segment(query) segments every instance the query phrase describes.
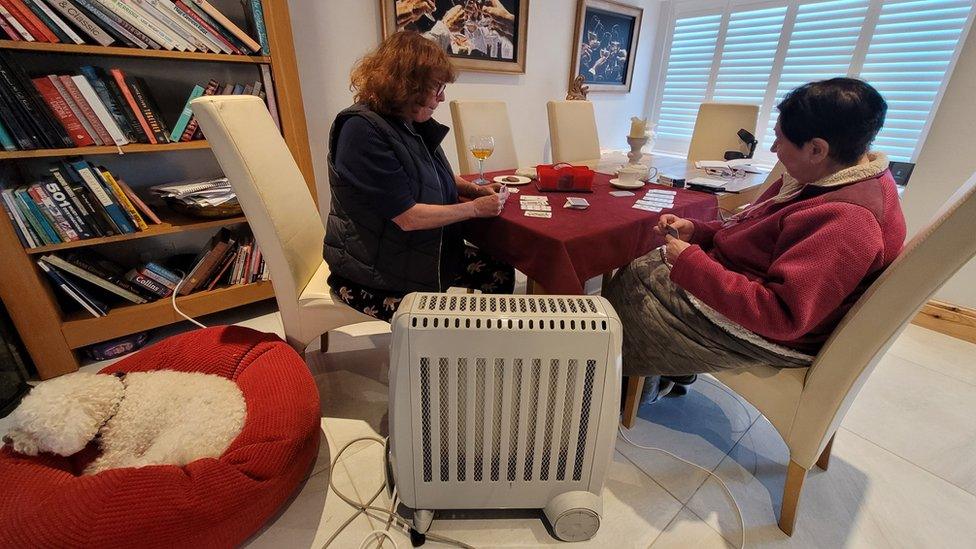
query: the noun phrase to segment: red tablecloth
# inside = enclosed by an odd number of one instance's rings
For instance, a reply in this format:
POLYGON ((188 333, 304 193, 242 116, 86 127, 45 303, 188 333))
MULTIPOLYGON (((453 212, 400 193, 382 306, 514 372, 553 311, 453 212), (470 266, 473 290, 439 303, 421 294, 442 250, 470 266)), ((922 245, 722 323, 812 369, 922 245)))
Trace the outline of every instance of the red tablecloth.
MULTIPOLYGON (((586 280, 623 266, 663 243, 663 239, 652 230, 662 213, 673 213, 682 217, 711 220, 717 217, 718 205, 716 195, 678 189, 673 208, 656 213, 633 208, 634 203, 650 189, 671 189, 651 184, 633 191, 636 196, 614 197, 608 193, 617 190, 609 184, 610 176, 596 173, 592 193, 539 192, 534 182, 518 187, 519 194, 511 194, 501 215, 497 218, 469 220, 466 224, 465 237, 487 253, 512 265, 538 283, 550 294, 582 294, 586 280), (519 203, 521 195, 547 195, 552 209, 552 219, 525 217, 519 203), (571 196, 582 197, 589 201, 590 207, 584 211, 564 208, 566 198, 571 196)), ((486 178, 513 173, 513 170, 486 173, 486 178)))

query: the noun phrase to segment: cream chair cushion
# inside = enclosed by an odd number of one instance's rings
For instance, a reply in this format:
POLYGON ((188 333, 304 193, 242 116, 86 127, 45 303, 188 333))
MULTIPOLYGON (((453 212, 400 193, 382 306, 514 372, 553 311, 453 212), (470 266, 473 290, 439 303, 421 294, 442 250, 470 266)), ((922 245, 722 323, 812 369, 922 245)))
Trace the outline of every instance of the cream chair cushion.
POLYGON ((518 168, 519 164, 512 134, 506 103, 502 101, 474 100, 452 100, 450 106, 459 163, 459 171, 463 174, 478 173, 478 162, 470 153, 468 144, 471 136, 478 135, 488 135, 494 138, 495 146, 493 154, 484 162, 485 172, 518 168))
POLYGON ((574 163, 587 163, 600 161, 601 152, 593 104, 588 101, 548 101, 547 108, 553 163, 565 162, 574 163))
POLYGON ((700 105, 695 124, 687 158, 689 162, 704 160, 723 160, 725 151, 734 150, 745 153, 749 150, 736 134, 742 128, 755 135, 759 109, 759 105, 705 102, 700 105))

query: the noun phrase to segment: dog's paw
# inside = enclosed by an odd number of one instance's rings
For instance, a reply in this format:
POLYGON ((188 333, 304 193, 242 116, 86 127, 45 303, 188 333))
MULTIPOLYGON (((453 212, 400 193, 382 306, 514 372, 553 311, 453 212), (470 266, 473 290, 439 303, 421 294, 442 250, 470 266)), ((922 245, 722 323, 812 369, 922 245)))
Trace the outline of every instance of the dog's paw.
POLYGON ((14 451, 21 454, 33 456, 37 455, 38 451, 38 447, 37 443, 29 434, 16 430, 12 430, 3 437, 3 442, 12 446, 14 451))

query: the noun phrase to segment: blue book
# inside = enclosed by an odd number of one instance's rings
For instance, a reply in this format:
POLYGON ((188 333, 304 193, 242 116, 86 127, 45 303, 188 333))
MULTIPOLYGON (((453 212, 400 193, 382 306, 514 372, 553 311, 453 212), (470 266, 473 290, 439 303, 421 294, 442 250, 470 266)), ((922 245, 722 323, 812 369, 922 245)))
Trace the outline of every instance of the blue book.
POLYGON ((257 34, 261 47, 260 54, 266 56, 270 55, 266 25, 263 14, 263 10, 261 0, 250 0, 250 9, 253 20, 254 29, 257 34))
POLYGON ((100 173, 85 160, 70 162, 70 166, 80 175, 85 185, 97 199, 114 223, 122 233, 132 233, 136 231, 119 204, 112 199, 108 185, 104 182, 100 173))
POLYGON ((18 149, 11 135, 0 120, 0 145, 7 151, 14 151, 18 149))
POLYGON ((14 192, 24 208, 28 213, 27 217, 36 230, 40 235, 45 244, 55 244, 63 242, 60 237, 40 210, 25 189, 17 189, 14 192))
POLYGON ((95 317, 105 316, 108 312, 108 307, 80 288, 66 277, 64 277, 53 268, 41 260, 37 260, 38 265, 58 288, 77 302, 95 317))
POLYGON ((197 98, 202 96, 204 92, 204 88, 199 85, 195 85, 186 103, 180 116, 172 129, 170 136, 171 141, 178 142, 191 119, 193 114, 190 106, 190 102, 197 98))
POLYGON ((182 280, 180 276, 154 262, 150 262, 145 265, 145 268, 160 276, 161 277, 170 281, 174 284, 178 284, 182 280))

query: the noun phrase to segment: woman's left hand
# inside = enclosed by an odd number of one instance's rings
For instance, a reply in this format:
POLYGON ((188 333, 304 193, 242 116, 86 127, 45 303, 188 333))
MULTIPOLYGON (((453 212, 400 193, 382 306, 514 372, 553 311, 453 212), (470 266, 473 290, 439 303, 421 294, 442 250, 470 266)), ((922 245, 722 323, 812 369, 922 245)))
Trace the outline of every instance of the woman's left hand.
POLYGON ((683 251, 684 252, 690 245, 690 244, 674 237, 670 235, 665 235, 667 262, 674 265, 683 251))

